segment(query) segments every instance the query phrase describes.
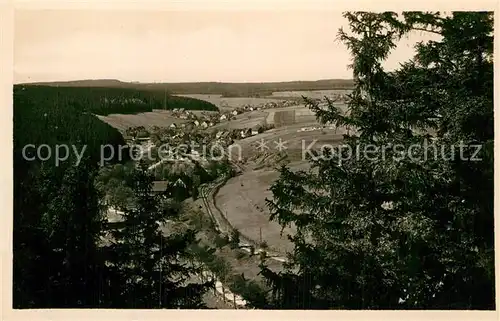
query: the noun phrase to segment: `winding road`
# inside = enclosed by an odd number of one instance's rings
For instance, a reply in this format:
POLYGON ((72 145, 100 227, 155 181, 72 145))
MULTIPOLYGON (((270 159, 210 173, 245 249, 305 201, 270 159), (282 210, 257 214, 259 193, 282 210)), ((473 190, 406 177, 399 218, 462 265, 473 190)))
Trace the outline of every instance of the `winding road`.
MULTIPOLYGON (((214 197, 219 188, 226 183, 228 177, 222 177, 212 183, 207 184, 200 187, 200 192, 206 212, 214 223, 217 232, 229 236, 234 229, 215 203, 215 199, 214 197)), ((280 253, 268 248, 265 249, 261 247, 258 242, 240 233, 240 240, 239 247, 243 250, 251 254, 253 254, 250 248, 253 247, 257 253, 265 252, 267 257, 270 259, 281 262, 287 262, 287 258, 281 255, 280 253)), ((231 163, 240 170, 243 170, 239 164, 231 163)))

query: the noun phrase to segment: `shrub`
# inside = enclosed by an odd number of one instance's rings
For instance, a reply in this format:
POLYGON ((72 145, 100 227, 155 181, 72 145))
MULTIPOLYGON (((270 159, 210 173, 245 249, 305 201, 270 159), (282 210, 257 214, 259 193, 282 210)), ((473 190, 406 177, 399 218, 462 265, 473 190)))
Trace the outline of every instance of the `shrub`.
POLYGON ((230 241, 230 245, 232 249, 235 249, 239 247, 240 239, 240 233, 237 229, 233 229, 232 233, 231 231, 230 241))
POLYGON ((229 242, 229 237, 226 235, 222 236, 218 234, 217 234, 214 239, 215 246, 218 248, 221 248, 227 245, 230 241, 229 242))
POLYGON ((267 295, 267 291, 264 289, 255 281, 246 279, 243 273, 242 274, 232 275, 229 280, 229 288, 233 293, 237 293, 243 297, 247 302, 250 307, 259 308, 266 308, 268 304, 267 295))
POLYGON ((241 251, 237 251, 235 255, 236 259, 239 260, 243 259, 245 257, 245 253, 241 251))
POLYGON ((227 280, 228 276, 231 272, 231 267, 229 263, 222 258, 220 257, 215 257, 213 261, 207 263, 207 267, 216 275, 216 277, 223 281, 227 280))

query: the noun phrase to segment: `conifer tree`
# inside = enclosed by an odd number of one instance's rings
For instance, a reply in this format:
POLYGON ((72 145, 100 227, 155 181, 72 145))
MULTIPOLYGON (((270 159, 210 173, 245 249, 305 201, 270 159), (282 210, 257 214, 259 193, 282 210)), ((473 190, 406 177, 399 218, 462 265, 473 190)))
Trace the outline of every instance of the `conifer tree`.
POLYGON ((166 220, 176 220, 179 212, 173 207, 165 206, 161 195, 152 193, 153 176, 147 172, 147 168, 143 165, 134 172, 131 181, 135 206, 125 210, 123 228, 119 228, 113 231, 113 244, 109 247, 112 280, 111 291, 111 307, 116 308, 204 308, 202 297, 211 284, 207 283, 195 282, 197 274, 201 272, 200 268, 191 264, 192 260, 188 248, 195 240, 195 231, 189 229, 185 232, 171 231, 163 227, 166 220))
POLYGON ((313 101, 307 100, 320 121, 354 129, 344 137, 343 148, 319 151, 309 160, 313 168, 309 171, 293 172, 283 166, 280 177, 272 187, 273 199, 268 201, 272 219, 284 226, 294 222, 298 231, 292 238, 294 249, 290 256, 289 268, 294 267, 298 272, 287 271, 277 274, 264 267, 262 272, 274 290, 274 304, 278 308, 411 309, 494 309, 493 198, 493 14, 488 12, 425 13, 421 12, 389 13, 348 12, 343 15, 349 21, 350 33, 340 29, 339 37, 347 46, 353 57, 352 67, 355 84, 345 114, 330 100, 326 110, 313 101), (392 73, 384 70, 383 63, 400 38, 415 30, 435 34, 439 39, 416 45, 416 56, 392 73), (463 146, 463 156, 459 155, 459 146, 463 146), (355 155, 357 149, 361 151, 361 158, 355 155))

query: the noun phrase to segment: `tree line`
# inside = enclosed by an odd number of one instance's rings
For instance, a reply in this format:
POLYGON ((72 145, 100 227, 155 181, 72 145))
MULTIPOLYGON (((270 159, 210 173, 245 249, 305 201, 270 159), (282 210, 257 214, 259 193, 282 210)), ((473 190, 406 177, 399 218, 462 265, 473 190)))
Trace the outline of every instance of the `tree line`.
POLYGON ((164 109, 169 110, 177 108, 183 108, 186 110, 202 110, 217 111, 218 107, 207 101, 186 97, 172 96, 164 91, 158 90, 149 91, 130 88, 96 87, 47 86, 37 85, 14 85, 14 92, 18 95, 23 95, 40 104, 55 106, 71 104, 75 108, 81 111, 101 115, 107 115, 115 113, 120 114, 134 114, 144 112, 150 112, 154 109, 164 109))
POLYGON ((162 83, 133 83, 102 79, 103 80, 85 80, 61 82, 37 83, 36 85, 56 86, 67 87, 105 87, 110 88, 133 89, 141 91, 148 91, 157 92, 162 94, 166 91, 173 94, 197 94, 222 95, 225 97, 261 97, 270 95, 274 92, 285 91, 334 90, 332 89, 347 90, 352 89, 354 83, 352 79, 328 79, 313 81, 266 82, 260 83, 235 83, 213 82, 162 83))

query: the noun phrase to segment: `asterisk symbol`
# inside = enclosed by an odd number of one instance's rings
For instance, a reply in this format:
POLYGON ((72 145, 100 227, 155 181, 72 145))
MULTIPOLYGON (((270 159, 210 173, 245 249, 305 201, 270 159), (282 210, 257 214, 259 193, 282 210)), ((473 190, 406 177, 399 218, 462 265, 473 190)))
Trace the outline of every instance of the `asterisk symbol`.
POLYGON ((286 141, 282 141, 281 137, 278 142, 273 142, 277 145, 276 146, 275 148, 279 150, 281 152, 283 150, 287 149, 286 145, 285 147, 286 141))
POLYGON ((265 149, 269 149, 268 145, 267 147, 267 142, 262 139, 257 143, 257 147, 255 147, 261 151, 264 151, 265 149))

